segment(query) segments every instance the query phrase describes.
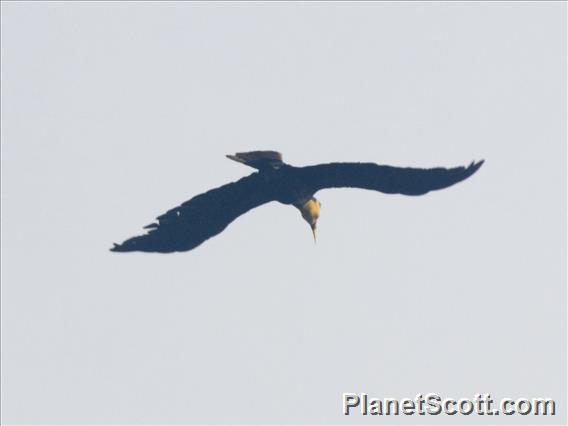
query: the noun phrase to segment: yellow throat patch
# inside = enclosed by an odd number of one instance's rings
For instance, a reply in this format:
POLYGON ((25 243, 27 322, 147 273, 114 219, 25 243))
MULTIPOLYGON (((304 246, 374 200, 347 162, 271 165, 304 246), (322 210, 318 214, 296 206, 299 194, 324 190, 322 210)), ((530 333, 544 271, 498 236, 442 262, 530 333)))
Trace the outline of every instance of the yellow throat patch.
POLYGON ((314 199, 311 199, 302 206, 301 210, 303 218, 311 224, 315 223, 319 217, 320 213, 320 209, 321 205, 319 201, 314 199))

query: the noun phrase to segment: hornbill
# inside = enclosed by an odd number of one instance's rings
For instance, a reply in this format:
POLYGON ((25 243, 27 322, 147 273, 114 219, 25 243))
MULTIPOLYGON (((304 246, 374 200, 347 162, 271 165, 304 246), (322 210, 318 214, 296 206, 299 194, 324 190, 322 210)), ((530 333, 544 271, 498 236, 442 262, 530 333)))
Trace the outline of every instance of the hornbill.
POLYGON ((399 194, 415 196, 451 186, 469 177, 479 169, 484 161, 474 162, 466 167, 420 169, 396 167, 371 163, 331 163, 302 167, 297 167, 284 163, 281 154, 275 151, 251 151, 226 156, 231 159, 257 169, 257 171, 235 182, 229 183, 196 196, 158 217, 157 221, 146 226, 148 233, 128 239, 121 244, 115 244, 110 250, 116 252, 126 252, 135 251, 168 253, 192 250, 208 239, 222 232, 232 221, 252 209, 272 201, 295 206, 310 227, 315 240, 316 225, 320 214, 321 204, 313 195, 320 190, 330 188, 349 187, 373 190, 389 194, 399 194))

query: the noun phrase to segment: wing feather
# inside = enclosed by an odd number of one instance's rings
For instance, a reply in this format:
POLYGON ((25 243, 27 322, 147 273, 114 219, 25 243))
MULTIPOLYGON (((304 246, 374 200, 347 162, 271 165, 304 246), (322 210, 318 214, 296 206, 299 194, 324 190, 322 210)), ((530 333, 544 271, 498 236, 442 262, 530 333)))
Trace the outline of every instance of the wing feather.
POLYGON ((371 163, 333 163, 304 167, 303 172, 305 181, 310 183, 314 192, 327 188, 352 187, 379 191, 390 194, 421 195, 431 191, 449 187, 467 178, 476 172, 483 165, 483 161, 473 162, 467 167, 441 168, 442 167, 428 169, 396 167, 371 163))
POLYGON ((219 234, 233 221, 241 215, 254 208, 273 200, 273 193, 266 181, 260 177, 258 173, 254 173, 235 182, 227 184, 196 196, 189 200, 159 216, 156 223, 149 224, 145 228, 149 230, 146 234, 130 238, 119 245, 114 246, 110 251, 125 252, 132 251, 161 252, 165 253, 170 252, 191 250, 213 236, 219 234))

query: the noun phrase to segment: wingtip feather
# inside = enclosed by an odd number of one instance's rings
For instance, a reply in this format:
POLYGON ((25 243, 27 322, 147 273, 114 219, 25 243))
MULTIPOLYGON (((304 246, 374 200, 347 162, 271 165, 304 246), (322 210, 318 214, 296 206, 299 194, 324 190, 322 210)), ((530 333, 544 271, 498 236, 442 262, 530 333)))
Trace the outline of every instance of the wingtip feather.
POLYGON ((483 165, 485 161, 486 160, 482 159, 478 161, 477 162, 473 161, 472 162, 468 168, 471 172, 471 174, 475 173, 483 165))

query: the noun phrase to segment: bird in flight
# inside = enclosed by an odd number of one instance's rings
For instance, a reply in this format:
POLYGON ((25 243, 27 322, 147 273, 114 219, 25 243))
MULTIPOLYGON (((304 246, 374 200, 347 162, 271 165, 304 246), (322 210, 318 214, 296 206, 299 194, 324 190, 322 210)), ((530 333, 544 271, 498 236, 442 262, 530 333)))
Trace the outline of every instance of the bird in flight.
POLYGON ((396 167, 371 163, 331 163, 302 167, 297 167, 284 163, 281 153, 273 151, 253 151, 226 156, 231 159, 257 169, 257 171, 235 182, 229 183, 196 196, 158 217, 155 222, 144 227, 149 232, 128 239, 121 244, 115 244, 110 250, 116 252, 129 252, 134 251, 167 253, 192 250, 208 239, 220 233, 233 221, 250 210, 272 201, 294 206, 310 226, 315 240, 316 236, 316 225, 320 214, 321 204, 313 195, 322 189, 347 187, 373 190, 389 194, 400 194, 414 196, 449 187, 473 175, 482 165, 484 161, 474 162, 466 167, 420 169, 396 167))

